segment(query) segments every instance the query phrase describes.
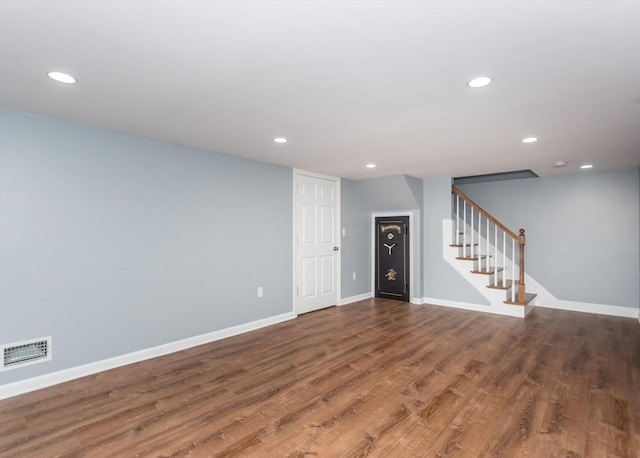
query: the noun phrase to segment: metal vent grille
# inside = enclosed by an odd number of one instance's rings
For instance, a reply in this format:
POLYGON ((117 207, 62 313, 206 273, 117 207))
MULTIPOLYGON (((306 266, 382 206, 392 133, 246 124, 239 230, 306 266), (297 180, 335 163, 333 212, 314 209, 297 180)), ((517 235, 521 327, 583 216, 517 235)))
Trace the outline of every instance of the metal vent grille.
POLYGON ((51 360, 51 336, 38 339, 14 343, 0 346, 2 363, 0 370, 5 370, 46 361, 51 360))

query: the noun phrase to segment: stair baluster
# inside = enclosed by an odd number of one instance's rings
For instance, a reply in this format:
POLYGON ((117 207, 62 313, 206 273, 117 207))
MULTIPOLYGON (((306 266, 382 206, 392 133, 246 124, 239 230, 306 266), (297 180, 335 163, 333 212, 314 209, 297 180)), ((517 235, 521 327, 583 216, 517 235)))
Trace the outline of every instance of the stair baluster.
POLYGON ((460 199, 458 195, 456 195, 456 218, 454 243, 459 245, 460 241, 460 230, 459 203, 460 199))
POLYGON ((490 234, 489 230, 490 228, 490 221, 487 217, 486 222, 486 250, 487 256, 485 266, 485 272, 488 274, 490 270, 490 234))
POLYGON ((455 223, 454 246, 458 248, 461 255, 461 259, 472 260, 474 264, 474 273, 481 273, 490 276, 489 287, 507 290, 507 303, 525 305, 532 296, 525 293, 524 257, 525 231, 521 228, 518 235, 509 229, 452 185, 452 192, 456 199, 452 204, 452 209, 455 213, 455 223), (509 257, 511 261, 510 274, 511 279, 507 280, 507 262, 509 257), (507 236, 511 238, 511 251, 507 257, 507 236), (486 221, 485 242, 483 247, 483 217, 486 221), (516 256, 518 263, 519 273, 517 281, 515 276, 516 256), (493 224, 493 244, 491 240, 491 224, 493 224), (498 248, 500 241, 502 246, 501 253, 498 248), (459 242, 462 234, 462 243, 459 242), (460 211, 462 205, 462 215, 460 211))
POLYGON ((482 249, 482 235, 481 231, 482 223, 482 216, 479 212, 478 217, 478 252, 476 256, 478 257, 478 270, 482 272, 482 262, 483 260, 482 253, 484 253, 482 249))
POLYGON ((466 257, 466 249, 467 251, 466 244, 466 234, 467 230, 466 229, 466 200, 463 199, 463 241, 462 245, 463 247, 462 249, 463 257, 466 257))
POLYGON ((498 266, 498 255, 497 251, 498 239, 498 227, 494 222, 494 272, 492 280, 492 284, 494 287, 497 286, 498 266))
POLYGON ((469 245, 469 250, 470 252, 469 257, 472 258, 474 257, 475 248, 474 247, 473 235, 477 232, 473 229, 473 205, 471 208, 471 225, 469 228, 469 232, 471 232, 471 245, 469 245))
POLYGON ((512 257, 511 255, 512 264, 511 262, 512 282, 510 291, 511 295, 511 302, 515 302, 515 279, 514 275, 515 271, 515 239, 512 239, 512 245, 511 249, 512 257))
POLYGON ((503 230, 502 235, 502 240, 503 244, 502 251, 502 258, 503 274, 501 278, 501 286, 505 288, 506 267, 506 235, 503 230))

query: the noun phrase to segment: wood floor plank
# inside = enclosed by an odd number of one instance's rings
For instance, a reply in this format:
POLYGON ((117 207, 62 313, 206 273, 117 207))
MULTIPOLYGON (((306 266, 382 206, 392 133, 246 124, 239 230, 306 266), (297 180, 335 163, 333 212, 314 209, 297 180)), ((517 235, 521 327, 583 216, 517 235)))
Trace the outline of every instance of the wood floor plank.
POLYGON ((294 320, 191 349, 79 379, 0 402, 0 457, 82 456, 86 457, 195 456, 302 457, 306 456, 453 457, 499 456, 512 457, 637 457, 640 439, 640 327, 636 320, 537 308, 525 320, 426 305, 419 306, 387 300, 372 299, 303 315, 294 320))

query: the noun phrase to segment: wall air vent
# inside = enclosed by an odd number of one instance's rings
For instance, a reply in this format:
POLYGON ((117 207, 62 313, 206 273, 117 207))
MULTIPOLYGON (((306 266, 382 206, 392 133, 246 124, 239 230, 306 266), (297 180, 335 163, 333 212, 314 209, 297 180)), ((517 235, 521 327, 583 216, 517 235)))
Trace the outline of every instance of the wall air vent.
POLYGON ((0 371, 9 370, 15 368, 51 360, 51 336, 47 337, 8 344, 0 345, 0 371))

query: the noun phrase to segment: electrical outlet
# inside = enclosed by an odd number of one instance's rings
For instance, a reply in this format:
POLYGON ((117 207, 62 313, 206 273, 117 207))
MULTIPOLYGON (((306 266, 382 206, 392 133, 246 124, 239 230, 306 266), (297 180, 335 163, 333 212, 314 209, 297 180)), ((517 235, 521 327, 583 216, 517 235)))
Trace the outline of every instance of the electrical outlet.
POLYGON ((356 272, 353 272, 352 276, 354 281, 355 279, 356 281, 356 275, 357 277, 356 272))
POLYGON ((346 228, 342 228, 342 236, 345 237, 346 235, 346 228))
POLYGON ((257 296, 258 298, 262 298, 263 296, 263 287, 261 286, 257 288, 257 296))

